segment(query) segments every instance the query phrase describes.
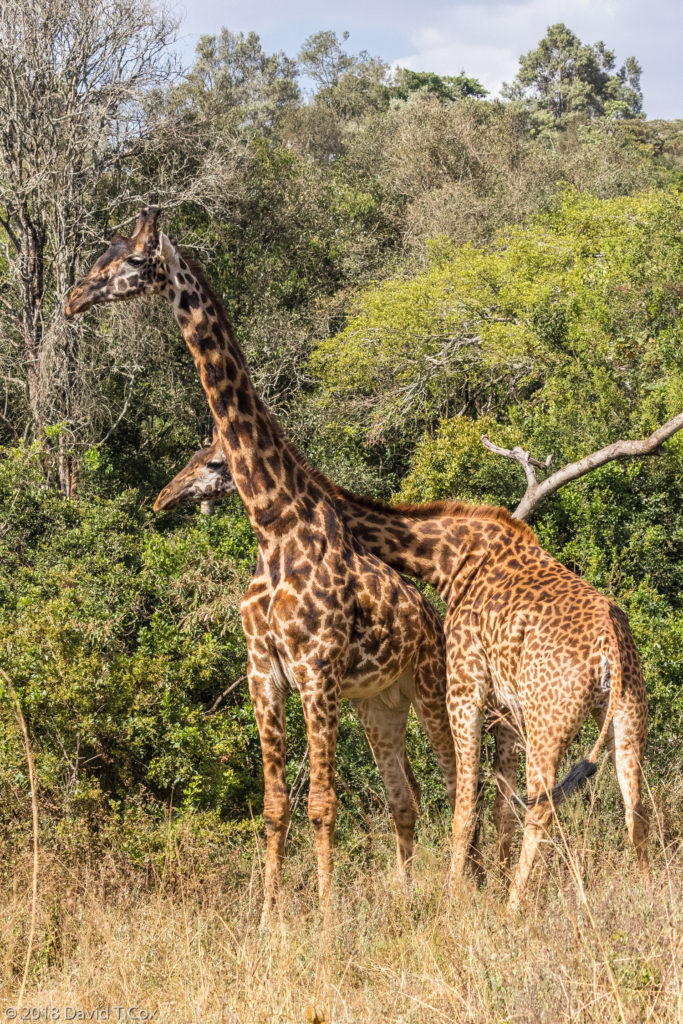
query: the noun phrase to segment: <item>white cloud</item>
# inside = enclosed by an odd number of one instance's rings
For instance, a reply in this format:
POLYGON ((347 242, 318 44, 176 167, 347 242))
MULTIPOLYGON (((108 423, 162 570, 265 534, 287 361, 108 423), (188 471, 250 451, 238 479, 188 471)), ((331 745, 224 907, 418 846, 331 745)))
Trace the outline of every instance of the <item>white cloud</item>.
POLYGON ((429 70, 441 75, 457 75, 463 70, 469 75, 476 77, 492 95, 497 94, 503 81, 509 81, 515 76, 518 65, 518 55, 514 56, 508 47, 488 45, 478 45, 452 35, 429 42, 429 36, 434 34, 432 30, 426 29, 416 34, 416 52, 393 61, 395 67, 403 67, 418 71, 429 70))
POLYGON ((645 107, 650 117, 683 117, 683 63, 680 58, 680 40, 683 35, 683 3, 679 0, 571 0, 480 0, 474 3, 455 0, 372 0, 346 0, 343 5, 331 0, 290 0, 285 8, 281 0, 253 0, 247 5, 224 0, 195 0, 188 8, 184 31, 190 34, 218 31, 223 24, 234 30, 256 30, 269 50, 283 49, 294 55, 305 36, 321 29, 350 30, 349 46, 357 50, 365 48, 393 64, 445 74, 458 74, 463 68, 496 95, 502 82, 515 77, 519 56, 536 45, 550 24, 562 21, 585 42, 593 43, 600 39, 616 52, 619 63, 633 53, 642 63, 645 107))
POLYGON ((498 93, 504 81, 510 81, 516 73, 520 54, 532 48, 544 34, 548 25, 564 20, 583 41, 592 43, 603 37, 610 46, 613 23, 618 21, 621 5, 617 2, 596 2, 592 0, 572 0, 571 6, 564 0, 532 0, 519 3, 461 3, 440 12, 438 27, 433 24, 413 30, 409 38, 415 49, 395 63, 413 70, 431 70, 441 74, 457 74, 463 67, 468 74, 477 76, 492 94, 498 93))

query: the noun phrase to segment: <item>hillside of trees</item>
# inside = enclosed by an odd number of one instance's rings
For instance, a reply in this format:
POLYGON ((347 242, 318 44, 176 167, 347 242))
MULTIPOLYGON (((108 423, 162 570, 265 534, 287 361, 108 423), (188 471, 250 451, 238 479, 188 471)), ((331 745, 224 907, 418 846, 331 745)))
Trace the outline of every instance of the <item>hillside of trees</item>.
MULTIPOLYGON (((165 231, 196 251, 235 325, 261 393, 310 461, 346 488, 387 499, 456 498, 515 507, 526 487, 520 466, 484 450, 480 435, 561 466, 617 439, 644 437, 681 410, 683 373, 683 122, 647 121, 636 57, 619 64, 604 44, 586 45, 560 24, 521 59, 519 74, 496 100, 465 72, 447 77, 390 68, 326 30, 309 37, 296 55, 265 53, 256 34, 202 37, 191 67, 180 68, 172 45, 178 25, 146 0, 47 0, 39 19, 28 0, 11 17, 0 11, 0 590, 0 663, 17 689, 34 747, 42 798, 55 828, 105 820, 161 822, 168 811, 202 813, 218 835, 240 842, 258 820, 262 790, 258 737, 244 681, 245 655, 238 605, 255 561, 255 541, 237 496, 225 500, 210 518, 191 506, 156 516, 150 509, 158 492, 212 434, 208 408, 185 344, 165 305, 148 299, 100 309, 73 323, 64 318, 64 298, 116 230, 129 231, 141 205, 161 204, 165 231)), ((530 521, 545 548, 627 609, 646 670, 652 718, 649 757, 663 771, 680 766, 683 705, 683 433, 650 458, 611 463, 550 497, 530 521)), ((347 708, 342 721, 338 768, 344 814, 362 823, 380 801, 381 785, 357 720, 347 708)), ((3 689, 0 772, 6 824, 25 811, 28 782, 10 696, 3 689)), ((427 805, 444 806, 437 769, 415 723, 409 741, 427 805)), ((290 701, 290 778, 298 772, 305 744, 300 706, 290 701)))

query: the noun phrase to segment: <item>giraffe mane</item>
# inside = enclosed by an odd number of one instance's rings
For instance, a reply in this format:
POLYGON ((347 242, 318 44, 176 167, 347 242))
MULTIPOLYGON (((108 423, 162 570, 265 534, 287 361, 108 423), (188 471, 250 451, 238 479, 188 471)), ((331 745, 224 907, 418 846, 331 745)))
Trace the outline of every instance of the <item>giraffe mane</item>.
POLYGON ((178 247, 179 253, 213 305, 220 324, 225 330, 229 337, 232 344, 238 345, 234 330, 227 316, 223 302, 217 295, 210 283, 203 267, 196 256, 183 247, 178 247))
POLYGON ((537 545, 538 541, 534 531, 526 522, 514 518, 507 508, 500 506, 475 505, 457 501, 436 501, 418 504, 406 503, 391 503, 353 492, 336 484, 318 469, 310 465, 307 459, 292 443, 284 440, 289 449, 297 460, 318 484, 333 498, 385 516, 421 521, 448 517, 485 522, 496 523, 511 529, 519 536, 531 544, 537 545))
POLYGON ((526 541, 535 545, 538 541, 532 528, 524 521, 515 519, 506 507, 496 506, 475 505, 457 501, 435 501, 421 504, 403 503, 399 502, 392 504, 357 494, 335 486, 340 497, 359 506, 385 515, 399 517, 417 521, 450 517, 485 522, 495 523, 512 530, 526 541))

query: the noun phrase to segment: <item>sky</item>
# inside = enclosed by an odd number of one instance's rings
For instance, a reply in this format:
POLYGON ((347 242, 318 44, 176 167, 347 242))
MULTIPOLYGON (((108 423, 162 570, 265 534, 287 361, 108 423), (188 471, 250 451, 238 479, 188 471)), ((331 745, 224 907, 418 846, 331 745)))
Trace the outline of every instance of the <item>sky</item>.
POLYGON ((618 67, 630 55, 636 56, 643 68, 644 108, 649 118, 683 118, 683 61, 680 54, 683 31, 683 0, 513 0, 503 3, 492 0, 346 0, 338 4, 322 0, 197 0, 184 0, 185 18, 181 31, 183 48, 189 60, 199 35, 218 32, 223 25, 233 31, 257 31, 267 52, 282 50, 294 57, 305 37, 324 28, 351 34, 345 48, 351 53, 364 49, 394 65, 445 75, 465 72, 477 78, 496 96, 503 82, 514 78, 520 55, 535 47, 550 24, 562 21, 586 44, 601 40, 616 53, 618 67))

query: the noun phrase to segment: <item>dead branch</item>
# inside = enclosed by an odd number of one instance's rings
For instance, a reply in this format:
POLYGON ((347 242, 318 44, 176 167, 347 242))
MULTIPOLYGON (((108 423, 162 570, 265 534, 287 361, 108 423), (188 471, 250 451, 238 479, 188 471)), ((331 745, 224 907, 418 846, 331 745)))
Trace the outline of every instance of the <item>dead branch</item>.
POLYGON ((209 710, 205 712, 205 716, 208 716, 214 713, 227 695, 231 692, 242 682, 247 678, 246 675, 242 675, 236 680, 224 691, 216 698, 209 710))
POLYGON ((22 1002, 28 975, 36 928, 37 892, 38 871, 39 867, 38 834, 38 809, 34 765, 30 745, 28 731, 19 700, 11 680, 4 670, 0 667, 0 673, 4 679, 15 706, 15 712, 22 734, 28 770, 32 811, 33 860, 31 914, 29 937, 24 971, 18 1001, 19 1006, 22 1002))
POLYGON ((309 756, 309 744, 307 743, 305 751, 296 777, 291 787, 289 795, 290 811, 290 818, 287 829, 284 842, 284 846, 286 846, 290 832, 294 814, 298 807, 302 795, 306 780, 304 772, 309 756))
POLYGON ((513 514, 514 518, 526 520, 546 498, 571 481, 580 478, 606 463, 622 458, 665 454, 661 445, 683 427, 683 411, 668 421, 647 438, 638 440, 620 440, 574 463, 568 464, 549 476, 539 484, 536 477, 535 468, 548 468, 551 463, 551 455, 543 462, 534 459, 520 447, 510 450, 499 447, 491 443, 486 435, 481 437, 482 444, 492 453, 516 460, 523 466, 527 480, 527 490, 513 514))

